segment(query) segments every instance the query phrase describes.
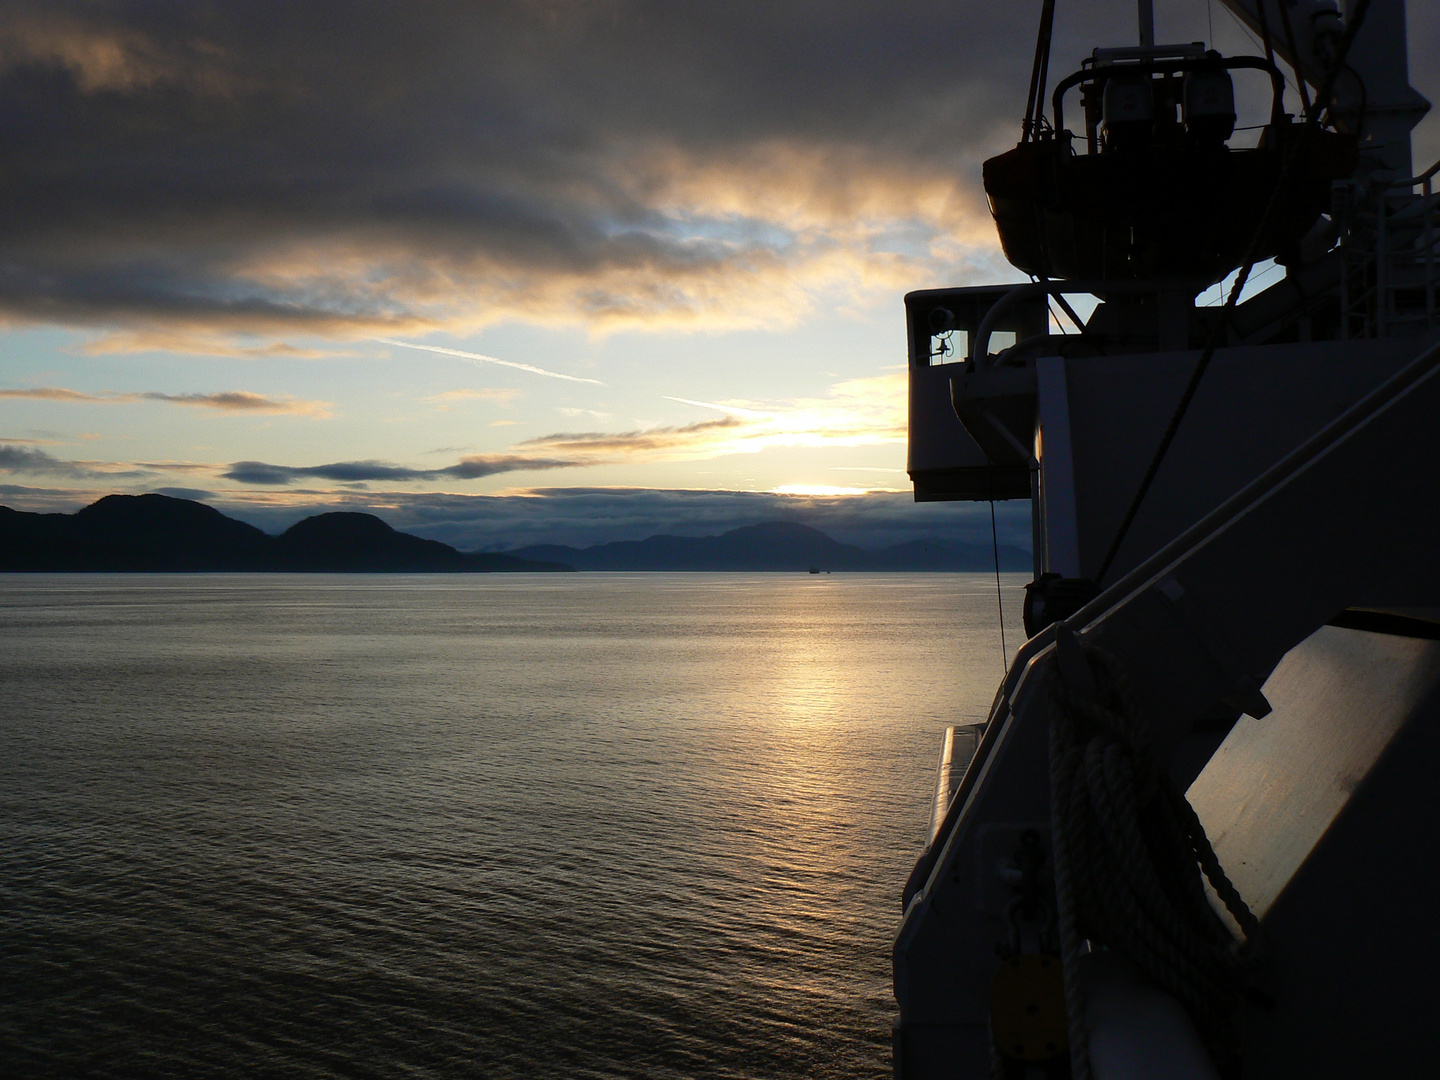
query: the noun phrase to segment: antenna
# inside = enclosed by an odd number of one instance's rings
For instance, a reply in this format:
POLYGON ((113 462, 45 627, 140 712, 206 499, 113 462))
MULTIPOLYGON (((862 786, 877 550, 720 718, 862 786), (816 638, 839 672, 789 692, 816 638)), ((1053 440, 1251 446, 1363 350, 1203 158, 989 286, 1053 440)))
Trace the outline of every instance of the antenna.
POLYGON ((1139 42, 1142 47, 1153 48, 1155 44, 1153 0, 1138 0, 1139 42))

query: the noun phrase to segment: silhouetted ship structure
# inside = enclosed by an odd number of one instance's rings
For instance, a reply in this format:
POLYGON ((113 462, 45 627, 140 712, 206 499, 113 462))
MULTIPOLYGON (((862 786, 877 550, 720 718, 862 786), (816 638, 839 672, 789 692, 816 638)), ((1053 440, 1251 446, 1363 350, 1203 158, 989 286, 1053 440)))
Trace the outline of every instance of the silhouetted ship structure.
POLYGON ((463 553, 443 543, 398 532, 374 515, 349 512, 326 513, 302 520, 276 537, 200 503, 154 494, 138 496, 111 495, 73 514, 33 514, 0 507, 0 571, 65 572, 206 572, 235 571, 302 572, 477 572, 566 571, 573 568, 561 563, 493 553, 463 553))
MULTIPOLYGON (((995 569, 992 546, 938 540, 914 540, 872 552, 833 540, 819 530, 796 522, 769 522, 734 529, 717 536, 699 537, 656 535, 642 541, 622 541, 582 548, 554 545, 537 545, 515 549, 512 553, 525 558, 561 561, 582 570, 634 571, 804 571, 821 566, 837 571, 983 571, 995 569)), ((1000 546, 1001 570, 1024 571, 1031 565, 1031 554, 1012 546, 1000 546)))
POLYGON ((1005 254, 1031 283, 917 291, 906 297, 910 363, 910 471, 917 499, 1030 499, 1036 556, 1023 616, 1029 639, 1014 656, 985 725, 950 728, 945 738, 928 841, 905 888, 894 952, 895 1074, 904 1080, 1063 1077, 1109 1080, 1320 1080, 1440 1074, 1427 1032, 1440 1012, 1440 937, 1434 926, 1440 883, 1440 503, 1440 198, 1432 188, 1440 163, 1414 174, 1409 132, 1430 106, 1409 86, 1404 0, 1276 0, 1221 0, 1264 44, 1265 56, 1224 57, 1200 43, 1156 45, 1151 0, 1139 0, 1139 45, 1096 49, 1046 97, 1054 0, 1045 0, 1020 144, 984 164, 984 182, 1005 254), (1234 285, 1224 308, 1196 308, 1200 292, 1267 257, 1286 273, 1242 302, 1234 285), (1239 80, 1255 79, 1271 108, 1257 144, 1232 147, 1239 80), (1283 78, 1271 55, 1292 67, 1305 118, 1284 113, 1283 78), (1088 318, 1073 310, 1066 293, 1100 301, 1088 318))

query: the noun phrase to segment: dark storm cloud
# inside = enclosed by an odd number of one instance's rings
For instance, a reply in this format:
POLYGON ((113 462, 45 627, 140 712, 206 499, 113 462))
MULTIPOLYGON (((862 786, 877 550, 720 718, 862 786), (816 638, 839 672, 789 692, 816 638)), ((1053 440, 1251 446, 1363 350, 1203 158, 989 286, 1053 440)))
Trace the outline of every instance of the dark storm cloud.
MULTIPOLYGON (((782 320, 815 293, 960 278, 968 251, 995 249, 978 182, 978 162, 1016 137, 1039 5, 937 0, 885 3, 845 0, 491 0, 485 4, 238 0, 199 4, 173 0, 13 0, 0 8, 0 320, 105 327, 105 347, 238 349, 230 333, 254 334, 247 349, 274 350, 274 335, 381 336, 469 326, 507 316, 617 320, 782 320)), ((1092 46, 1133 40, 1133 4, 1061 3, 1051 73, 1069 71, 1092 46)), ((1418 3, 1411 8, 1412 78, 1424 91, 1433 80, 1440 20, 1418 3)), ((1163 32, 1185 40, 1205 35, 1206 11, 1199 4, 1162 6, 1163 32)), ((1434 156, 1434 139, 1424 134, 1416 163, 1434 156)))
POLYGON ((833 269, 837 242, 826 230, 854 218, 856 201, 880 199, 880 216, 915 213, 915 186, 969 184, 982 153, 1013 138, 1036 15, 1027 6, 968 3, 585 2, 391 3, 140 2, 96 4, 39 0, 7 4, 0 16, 0 149, 6 173, 0 225, 0 317, 126 329, 125 348, 220 332, 353 334, 411 331, 518 310, 599 316, 696 310, 725 292, 729 279, 802 275, 807 258, 833 269), (815 234, 805 241, 773 204, 798 201, 815 234))

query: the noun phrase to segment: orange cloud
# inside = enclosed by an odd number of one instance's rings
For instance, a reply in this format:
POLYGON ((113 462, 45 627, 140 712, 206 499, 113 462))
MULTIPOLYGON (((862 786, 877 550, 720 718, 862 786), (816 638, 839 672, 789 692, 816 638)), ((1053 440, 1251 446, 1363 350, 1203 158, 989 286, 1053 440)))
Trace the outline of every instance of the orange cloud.
POLYGON ((246 391, 228 391, 205 394, 170 394, 159 392, 104 392, 93 394, 57 387, 41 387, 22 389, 0 389, 0 399, 22 399, 55 401, 68 403, 125 404, 156 402, 213 409, 224 412, 247 413, 289 414, 325 418, 331 415, 327 402, 267 397, 246 391))

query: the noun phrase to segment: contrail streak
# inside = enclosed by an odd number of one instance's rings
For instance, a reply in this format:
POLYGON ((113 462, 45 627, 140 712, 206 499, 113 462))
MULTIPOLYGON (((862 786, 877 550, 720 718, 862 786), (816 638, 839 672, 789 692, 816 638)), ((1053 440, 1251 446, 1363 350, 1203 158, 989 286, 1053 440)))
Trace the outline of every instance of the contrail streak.
POLYGON ((774 414, 761 411, 734 406, 662 395, 663 399, 706 408, 730 414, 753 418, 767 418, 774 414))
POLYGON ((388 338, 375 338, 378 342, 406 348, 453 356, 505 366, 544 376, 570 381, 600 385, 605 385, 601 380, 579 377, 552 371, 528 364, 503 360, 491 356, 432 345, 410 343, 388 338))

